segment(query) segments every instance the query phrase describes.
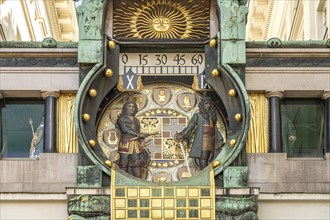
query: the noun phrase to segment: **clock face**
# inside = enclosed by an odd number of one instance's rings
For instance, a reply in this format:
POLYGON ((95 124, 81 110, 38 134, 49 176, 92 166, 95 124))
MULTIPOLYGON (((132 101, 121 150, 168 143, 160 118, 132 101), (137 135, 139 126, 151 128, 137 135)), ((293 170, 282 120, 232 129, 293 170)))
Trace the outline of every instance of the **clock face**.
POLYGON ((191 177, 198 178, 199 174, 211 164, 217 164, 216 172, 221 172, 224 166, 229 165, 239 154, 244 145, 239 142, 243 135, 243 126, 247 125, 242 94, 233 77, 222 70, 220 78, 211 68, 210 58, 214 58, 208 52, 202 53, 197 48, 188 50, 195 52, 171 51, 142 49, 130 51, 126 48, 122 53, 119 49, 108 50, 113 54, 106 54, 112 59, 107 59, 107 67, 96 71, 94 76, 87 78, 83 86, 79 101, 81 118, 80 125, 81 137, 84 138, 82 147, 91 160, 96 164, 100 164, 104 172, 110 174, 110 167, 105 164, 116 164, 119 169, 133 177, 148 181, 155 182, 166 180, 166 182, 175 182, 191 177))
MULTIPOLYGON (((180 180, 199 173, 202 168, 198 164, 198 160, 189 157, 190 151, 196 135, 192 132, 190 140, 184 140, 181 142, 175 141, 175 135, 186 128, 195 113, 199 112, 199 104, 203 98, 201 94, 185 86, 175 84, 168 83, 164 84, 159 84, 145 85, 142 91, 121 94, 110 102, 104 110, 99 122, 97 134, 99 143, 106 157, 113 162, 118 162, 121 155, 118 151, 122 133, 116 124, 118 117, 123 112, 123 106, 125 102, 132 101, 136 103, 138 107, 136 115, 140 125, 140 132, 151 135, 140 142, 145 150, 143 152, 146 160, 141 168, 142 173, 141 178, 150 181, 158 181, 159 178, 166 177, 168 182, 172 182, 180 180)), ((214 127, 218 135, 222 137, 226 137, 226 130, 222 114, 218 108, 215 109, 217 119, 214 127)), ((212 155, 212 157, 208 158, 208 163, 212 161, 217 155, 212 155)), ((220 151, 213 151, 218 154, 220 151)))

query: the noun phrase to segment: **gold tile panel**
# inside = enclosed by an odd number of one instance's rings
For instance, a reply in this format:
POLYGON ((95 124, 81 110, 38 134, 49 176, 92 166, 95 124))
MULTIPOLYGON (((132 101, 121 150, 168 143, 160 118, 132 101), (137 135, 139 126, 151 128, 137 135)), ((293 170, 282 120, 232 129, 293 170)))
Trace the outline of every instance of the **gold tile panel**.
POLYGON ((203 195, 202 191, 206 189, 211 189, 208 187, 198 186, 190 187, 186 186, 160 187, 151 187, 142 186, 144 187, 134 186, 130 187, 126 186, 116 187, 116 189, 123 190, 125 197, 112 196, 114 206, 112 208, 115 219, 157 219, 155 218, 164 219, 214 219, 212 213, 215 212, 214 194, 210 193, 210 195, 203 195), (183 210, 187 216, 179 218, 177 210, 183 210), (194 217, 190 216, 190 210, 197 210, 198 214, 198 217, 194 217), (153 190, 159 191, 162 196, 157 195, 153 196, 151 192, 153 190), (194 203, 199 205, 190 207, 191 200, 196 200, 194 203), (130 216, 133 209, 137 216, 137 217, 130 216), (145 217, 145 212, 147 212, 149 217, 145 217))
POLYGON ((135 188, 130 188, 126 191, 128 191, 127 195, 129 196, 127 197, 137 197, 138 193, 138 190, 135 188))
POLYGON ((116 199, 115 202, 115 207, 118 208, 125 208, 126 206, 126 200, 124 199, 116 199))
POLYGON ((125 216, 126 212, 125 210, 115 210, 115 213, 116 219, 125 219, 126 218, 126 214, 125 216))

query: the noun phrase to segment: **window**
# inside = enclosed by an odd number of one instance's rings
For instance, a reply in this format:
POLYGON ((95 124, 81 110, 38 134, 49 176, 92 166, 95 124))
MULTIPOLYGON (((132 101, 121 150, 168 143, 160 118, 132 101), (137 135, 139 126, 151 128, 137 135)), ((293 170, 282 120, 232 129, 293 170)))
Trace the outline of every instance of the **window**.
POLYGON ((43 124, 44 116, 44 101, 31 101, 21 100, 19 101, 4 101, 2 108, 2 153, 3 157, 10 158, 20 158, 24 157, 26 158, 33 157, 38 157, 39 153, 43 151, 43 142, 44 122, 43 124))
POLYGON ((321 99, 284 99, 281 104, 281 118, 282 138, 282 142, 283 150, 287 153, 288 157, 324 157, 324 104, 321 99))

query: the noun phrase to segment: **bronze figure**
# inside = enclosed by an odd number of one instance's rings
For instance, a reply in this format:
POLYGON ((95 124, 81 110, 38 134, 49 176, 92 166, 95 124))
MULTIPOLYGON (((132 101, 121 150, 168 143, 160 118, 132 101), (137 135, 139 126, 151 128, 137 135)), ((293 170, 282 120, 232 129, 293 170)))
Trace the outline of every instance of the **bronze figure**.
POLYGON ((141 158, 141 154, 142 148, 141 144, 144 139, 149 135, 147 134, 140 133, 140 123, 136 116, 137 110, 138 112, 138 107, 136 103, 131 101, 127 101, 124 105, 121 113, 118 117, 116 124, 116 128, 120 130, 121 136, 118 148, 118 152, 120 156, 118 166, 126 172, 131 174, 136 177, 141 178, 141 165, 142 167, 141 158))
POLYGON ((186 128, 175 136, 176 141, 190 140, 194 132, 195 135, 189 155, 190 158, 195 158, 198 165, 200 169, 204 169, 215 157, 218 154, 219 150, 223 145, 223 138, 216 126, 217 122, 217 118, 215 108, 213 102, 210 97, 204 97, 199 103, 199 112, 194 114, 186 128))

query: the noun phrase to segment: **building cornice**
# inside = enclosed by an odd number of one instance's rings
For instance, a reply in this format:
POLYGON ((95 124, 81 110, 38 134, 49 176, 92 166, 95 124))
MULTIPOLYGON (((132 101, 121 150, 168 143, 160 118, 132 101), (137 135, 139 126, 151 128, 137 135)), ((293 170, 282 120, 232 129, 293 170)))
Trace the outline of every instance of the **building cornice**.
POLYGON ((330 48, 316 48, 318 47, 312 48, 255 48, 247 47, 246 52, 246 56, 249 58, 279 58, 277 57, 286 58, 296 58, 300 57, 319 58, 330 58, 330 48))
POLYGON ((78 49, 76 48, 1 48, 0 58, 18 58, 16 57, 23 58, 32 58, 36 57, 41 58, 77 58, 78 54, 78 49))
POLYGON ((327 67, 246 67, 245 70, 246 70, 246 74, 276 74, 280 75, 291 74, 302 75, 307 74, 311 74, 312 72, 320 74, 324 74, 328 75, 329 73, 329 68, 327 67))
MULTIPOLYGON (((13 41, 7 41, 5 42, 0 42, 0 48, 43 48, 43 42, 38 42, 26 41, 28 42, 20 41, 21 42, 13 41)), ((78 42, 56 42, 56 46, 53 47, 57 48, 78 48, 78 42)))
MULTIPOLYGON (((330 39, 327 40, 318 40, 298 41, 283 41, 279 40, 280 42, 279 48, 330 48, 330 39)), ((246 48, 270 48, 269 45, 269 41, 276 38, 272 38, 267 41, 247 41, 246 44, 246 48)))
POLYGON ((30 74, 34 75, 41 74, 62 74, 66 75, 71 74, 78 74, 79 72, 79 67, 53 67, 45 69, 46 68, 40 67, 23 67, 25 68, 19 67, 2 67, 1 70, 1 74, 9 74, 7 75, 14 74, 18 74, 16 73, 25 74, 30 74))

